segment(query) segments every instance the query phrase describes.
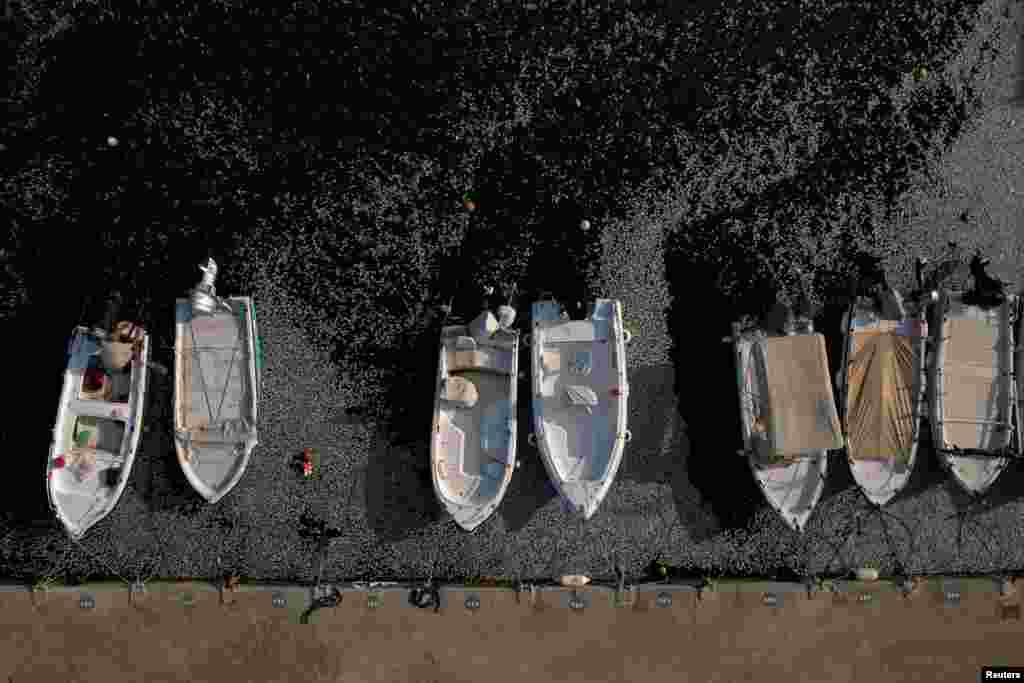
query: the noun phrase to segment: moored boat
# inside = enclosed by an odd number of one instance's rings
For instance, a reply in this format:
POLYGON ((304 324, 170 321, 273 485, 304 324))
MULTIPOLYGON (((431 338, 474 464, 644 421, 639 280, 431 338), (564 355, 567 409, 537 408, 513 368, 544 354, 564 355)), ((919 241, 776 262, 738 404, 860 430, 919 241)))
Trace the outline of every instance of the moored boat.
POLYGON ((189 483, 207 502, 216 503, 236 486, 248 466, 253 449, 258 445, 257 422, 261 344, 258 335, 253 299, 246 296, 219 298, 215 291, 216 265, 212 258, 202 267, 203 279, 192 291, 189 299, 176 299, 175 377, 174 402, 175 445, 179 462, 189 483))
POLYGON ((785 330, 766 329, 762 324, 744 326, 740 323, 733 323, 733 335, 722 340, 733 344, 735 355, 743 447, 738 453, 746 458, 765 498, 791 528, 799 532, 803 530, 824 489, 829 449, 842 449, 843 440, 829 373, 824 336, 814 332, 812 320, 806 319, 785 330))
POLYGON ((631 336, 623 327, 621 303, 617 300, 599 299, 590 305, 585 320, 572 320, 555 300, 538 301, 532 305, 532 333, 528 340, 531 350, 533 432, 529 439, 538 449, 552 482, 565 501, 586 520, 593 515, 609 490, 620 465, 624 447, 632 437, 627 428, 628 387, 625 348, 631 336))
POLYGON ((941 461, 960 486, 971 495, 982 495, 1020 451, 1018 391, 1015 364, 1015 332, 1018 324, 1019 304, 1017 295, 1007 295, 989 305, 973 300, 970 293, 943 291, 939 298, 935 320, 942 322, 933 332, 933 357, 930 368, 930 414, 933 442, 941 461))
POLYGON ((910 477, 916 460, 921 433, 920 424, 926 410, 926 340, 928 335, 927 306, 922 302, 912 302, 909 314, 898 291, 888 287, 878 299, 854 296, 843 319, 844 347, 843 360, 836 379, 841 395, 841 414, 848 459, 855 481, 870 502, 877 506, 884 505, 903 489, 910 477))
POLYGON ((489 310, 484 310, 468 325, 449 325, 442 328, 430 456, 434 490, 440 504, 463 529, 472 532, 493 514, 503 498, 516 464, 517 391, 519 334, 512 326, 516 312, 509 306, 500 306, 497 319, 489 310))
POLYGON ((147 372, 150 350, 150 337, 142 327, 129 322, 118 322, 109 330, 78 326, 73 330, 68 344, 67 363, 47 468, 47 489, 49 505, 70 536, 77 540, 113 510, 123 493, 135 460, 143 427, 143 416, 147 386, 147 372))

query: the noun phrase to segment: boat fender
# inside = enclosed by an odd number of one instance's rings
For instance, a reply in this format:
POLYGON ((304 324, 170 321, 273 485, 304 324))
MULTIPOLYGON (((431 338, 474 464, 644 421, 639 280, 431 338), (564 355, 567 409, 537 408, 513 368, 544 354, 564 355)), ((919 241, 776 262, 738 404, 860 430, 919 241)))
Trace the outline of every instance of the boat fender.
POLYGON ((536 435, 533 433, 529 433, 528 436, 527 440, 530 446, 532 447, 536 447, 536 435))
POLYGON ((532 335, 530 334, 526 334, 523 338, 523 343, 526 348, 530 348, 531 347, 532 335))
POLYGON ((630 344, 630 343, 633 338, 633 336, 629 329, 625 329, 624 332, 624 344, 630 344))

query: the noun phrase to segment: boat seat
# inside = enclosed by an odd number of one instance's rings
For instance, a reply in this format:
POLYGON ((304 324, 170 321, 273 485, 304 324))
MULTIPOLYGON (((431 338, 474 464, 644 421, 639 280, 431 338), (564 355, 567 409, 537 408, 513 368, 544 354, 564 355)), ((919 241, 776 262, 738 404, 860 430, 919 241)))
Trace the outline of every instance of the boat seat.
POLYGON ((541 354, 542 365, 545 373, 556 373, 561 371, 561 353, 557 350, 544 350, 541 354))
POLYGON ((568 452, 568 435, 566 430, 561 426, 551 422, 544 422, 544 431, 548 446, 552 456, 559 458, 563 458, 567 456, 568 452))
POLYGON ((479 393, 477 387, 468 378, 455 376, 446 378, 441 396, 442 400, 449 402, 460 408, 470 409, 475 406, 479 398, 479 393))
POLYGON ((75 446, 68 452, 69 460, 84 456, 92 458, 98 468, 119 467, 123 465, 125 458, 119 454, 116 454, 93 448, 75 446))
POLYGON ((566 321, 544 332, 542 339, 543 344, 570 343, 595 343, 609 341, 609 327, 606 321, 566 321))
POLYGON ((191 435, 192 441, 196 443, 217 442, 229 442, 234 441, 240 437, 246 437, 252 431, 248 421, 244 418, 222 420, 217 422, 203 421, 187 430, 191 435))
POLYGON ((465 497, 473 493, 477 484, 472 477, 465 474, 462 468, 464 460, 465 434, 461 429, 447 421, 439 430, 439 446, 435 461, 435 465, 438 477, 444 484, 444 488, 459 497, 465 497))
POLYGON ((449 372, 455 372, 465 370, 474 370, 483 371, 506 375, 510 375, 512 371, 512 352, 485 346, 478 346, 473 350, 447 350, 447 363, 449 372))

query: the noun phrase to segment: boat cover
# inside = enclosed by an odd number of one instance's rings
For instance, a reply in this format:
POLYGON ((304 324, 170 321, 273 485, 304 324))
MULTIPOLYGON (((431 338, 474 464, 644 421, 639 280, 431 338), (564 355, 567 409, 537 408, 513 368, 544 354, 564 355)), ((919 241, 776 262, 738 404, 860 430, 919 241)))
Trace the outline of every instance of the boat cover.
POLYGON ((890 331, 873 330, 853 333, 848 371, 848 391, 846 405, 849 457, 855 460, 890 460, 901 454, 908 458, 914 442, 915 390, 920 370, 917 348, 919 338, 898 333, 900 328, 890 331))
POLYGON ((773 449, 779 455, 795 455, 812 451, 842 448, 842 435, 829 376, 824 337, 819 333, 762 339, 758 345, 762 355, 768 401, 769 432, 773 449))
POLYGON ((952 307, 943 326, 944 347, 943 378, 944 391, 942 396, 943 416, 949 420, 942 425, 947 443, 963 448, 996 449, 1004 447, 1009 440, 1010 431, 997 429, 993 422, 1007 422, 1010 410, 1010 393, 1009 306, 1002 306, 988 311, 975 307, 952 307), (985 421, 989 424, 972 424, 968 421, 985 421))

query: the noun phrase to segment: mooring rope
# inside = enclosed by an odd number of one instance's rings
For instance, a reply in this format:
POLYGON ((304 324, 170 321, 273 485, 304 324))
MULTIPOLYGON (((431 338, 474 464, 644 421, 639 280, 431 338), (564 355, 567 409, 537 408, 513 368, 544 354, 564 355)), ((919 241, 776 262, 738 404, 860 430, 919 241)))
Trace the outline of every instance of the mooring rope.
MULTIPOLYGON (((975 510, 980 508, 979 514, 985 513, 990 506, 986 498, 978 497, 972 497, 966 509, 958 510, 945 518, 948 520, 955 516, 958 520, 958 530, 956 544, 956 556, 958 560, 962 554, 964 525, 967 521, 971 522, 978 528, 985 531, 998 547, 999 551, 998 558, 993 561, 994 568, 999 569, 998 564, 1006 555, 1005 548, 994 531, 988 527, 975 515, 970 514, 975 510)), ((992 550, 980 534, 978 539, 987 554, 992 555, 992 550)))
POLYGON ((80 540, 72 539, 75 545, 84 551, 89 556, 94 559, 98 559, 101 564, 108 569, 111 573, 119 578, 128 585, 132 585, 132 582, 126 579, 118 572, 112 568, 110 564, 100 557, 88 550, 80 540))
POLYGON ((886 544, 898 570, 905 568, 913 557, 915 545, 913 535, 906 521, 874 504, 862 491, 858 489, 859 499, 867 503, 869 508, 858 513, 854 517, 849 529, 838 544, 833 544, 829 538, 825 537, 826 542, 833 546, 835 552, 825 565, 824 572, 828 571, 856 530, 858 536, 863 534, 863 517, 873 512, 878 514, 886 544), (903 562, 894 548, 894 543, 885 520, 886 515, 903 525, 906 531, 910 547, 906 563, 903 562))

